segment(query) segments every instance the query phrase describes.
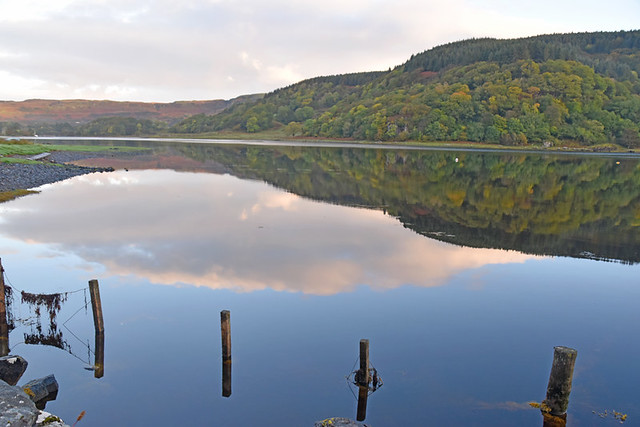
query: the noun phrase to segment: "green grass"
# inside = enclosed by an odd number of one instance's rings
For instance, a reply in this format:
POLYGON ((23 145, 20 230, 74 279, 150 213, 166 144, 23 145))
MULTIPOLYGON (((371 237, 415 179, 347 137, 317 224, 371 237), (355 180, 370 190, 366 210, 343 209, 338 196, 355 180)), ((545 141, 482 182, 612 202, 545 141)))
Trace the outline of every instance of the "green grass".
POLYGON ((26 159, 22 158, 6 157, 2 157, 0 160, 1 163, 22 164, 41 164, 44 162, 39 161, 26 159))
POLYGON ((0 157, 5 156, 31 156, 47 152, 58 151, 94 152, 116 151, 121 152, 136 151, 143 150, 146 148, 130 147, 94 146, 74 145, 36 144, 29 141, 20 140, 16 141, 0 141, 0 157))

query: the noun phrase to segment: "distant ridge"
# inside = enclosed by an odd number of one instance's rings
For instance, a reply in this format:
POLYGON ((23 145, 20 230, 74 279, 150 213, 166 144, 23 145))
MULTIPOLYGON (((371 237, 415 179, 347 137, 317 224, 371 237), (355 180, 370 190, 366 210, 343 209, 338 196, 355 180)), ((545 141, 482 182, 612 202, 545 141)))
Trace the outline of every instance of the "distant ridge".
POLYGON ((21 124, 66 122, 73 123, 85 123, 97 119, 107 117, 131 117, 139 119, 145 119, 156 120, 173 123, 192 115, 203 114, 216 114, 235 104, 258 99, 263 95, 247 95, 227 100, 178 101, 169 103, 124 102, 105 100, 56 100, 34 99, 22 101, 0 101, 0 122, 16 122, 21 124))

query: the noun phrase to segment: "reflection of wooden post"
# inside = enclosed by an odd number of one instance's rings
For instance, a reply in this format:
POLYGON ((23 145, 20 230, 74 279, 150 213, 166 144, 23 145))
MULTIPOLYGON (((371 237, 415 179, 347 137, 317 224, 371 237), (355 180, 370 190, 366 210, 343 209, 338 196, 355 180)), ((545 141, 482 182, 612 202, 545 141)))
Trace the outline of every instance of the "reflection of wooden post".
POLYGON ((103 317, 101 304, 98 281, 95 279, 89 281, 89 285, 92 307, 93 314, 94 320, 94 326, 96 333, 104 333, 104 328, 103 317))
POLYGON ((571 391, 573 372, 577 355, 577 350, 566 347, 558 346, 554 348, 554 357, 548 385, 546 398, 544 402, 550 409, 550 415, 565 415, 569 402, 569 396, 571 391))
POLYGON ((231 388, 231 383, 232 363, 230 359, 229 361, 223 362, 223 372, 222 397, 230 397, 232 393, 231 388))
POLYGON ((221 322, 222 353, 222 366, 223 370, 222 389, 222 393, 223 397, 229 397, 231 394, 231 370, 232 366, 231 347, 230 322, 230 311, 224 310, 220 312, 221 322))
POLYGON ((4 271, 0 258, 0 356, 7 356, 9 353, 8 329, 6 307, 5 294, 4 271))
POLYGON ((566 414, 559 416, 552 415, 547 413, 543 413, 543 427, 566 427, 566 418, 567 418, 566 414))
POLYGON ((356 381, 359 386, 363 386, 368 388, 369 380, 369 339, 360 339, 360 368, 356 376, 356 381))
POLYGON ((368 394, 368 388, 364 386, 359 386, 358 400, 357 409, 357 421, 364 421, 366 417, 367 404, 368 394))
POLYGON ((102 378, 104 375, 104 332, 95 332, 95 352, 94 375, 95 378, 102 378))

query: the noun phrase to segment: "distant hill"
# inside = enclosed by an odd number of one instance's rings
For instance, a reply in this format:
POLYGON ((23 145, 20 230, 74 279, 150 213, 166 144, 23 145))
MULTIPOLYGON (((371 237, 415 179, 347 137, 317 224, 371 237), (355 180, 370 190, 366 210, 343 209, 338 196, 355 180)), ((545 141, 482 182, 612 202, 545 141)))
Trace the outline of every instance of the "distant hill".
POLYGON ((262 95, 248 95, 228 100, 182 101, 166 103, 122 102, 103 100, 52 100, 34 99, 22 101, 0 101, 0 122, 15 122, 21 124, 46 123, 58 123, 62 122, 75 123, 85 123, 97 119, 107 117, 128 117, 140 119, 157 120, 172 123, 197 114, 216 114, 235 104, 258 98, 262 95))
POLYGON ((172 130, 181 133, 238 131, 252 133, 281 128, 283 135, 328 138, 341 138, 378 141, 472 141, 512 145, 574 143, 589 145, 616 143, 629 148, 640 147, 640 30, 548 35, 509 40, 473 39, 442 45, 413 56, 405 63, 389 71, 330 76, 311 79, 275 91, 256 101, 234 106, 216 115, 201 114, 178 123, 172 130))

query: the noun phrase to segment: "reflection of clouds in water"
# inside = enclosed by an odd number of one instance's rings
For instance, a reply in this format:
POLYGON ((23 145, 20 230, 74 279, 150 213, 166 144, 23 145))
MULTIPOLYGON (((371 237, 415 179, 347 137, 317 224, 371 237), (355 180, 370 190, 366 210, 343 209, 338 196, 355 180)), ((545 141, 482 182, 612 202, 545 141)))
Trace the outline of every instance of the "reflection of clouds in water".
POLYGON ((137 171, 83 176, 43 189, 42 194, 10 202, 1 212, 0 232, 12 238, 50 244, 53 249, 71 252, 88 261, 104 264, 110 274, 138 276, 159 284, 185 284, 248 291, 267 288, 325 295, 352 290, 361 283, 380 289, 394 288, 406 284, 421 286, 441 285, 458 272, 492 263, 521 262, 532 257, 513 252, 458 247, 431 240, 405 229, 394 219, 376 211, 314 202, 255 181, 243 181, 232 176, 154 171, 137 171))

